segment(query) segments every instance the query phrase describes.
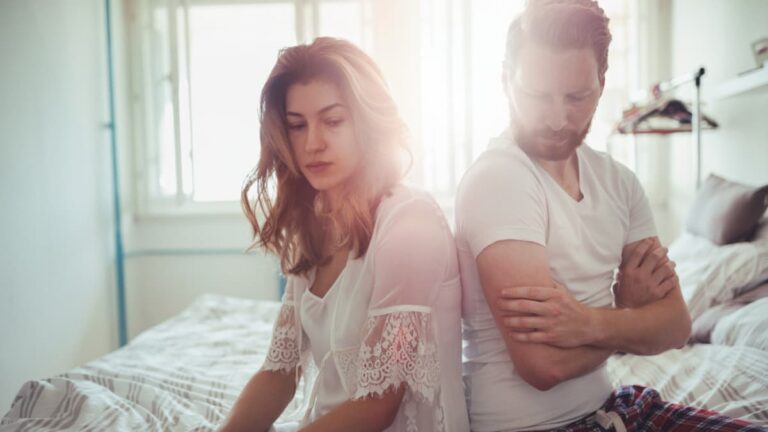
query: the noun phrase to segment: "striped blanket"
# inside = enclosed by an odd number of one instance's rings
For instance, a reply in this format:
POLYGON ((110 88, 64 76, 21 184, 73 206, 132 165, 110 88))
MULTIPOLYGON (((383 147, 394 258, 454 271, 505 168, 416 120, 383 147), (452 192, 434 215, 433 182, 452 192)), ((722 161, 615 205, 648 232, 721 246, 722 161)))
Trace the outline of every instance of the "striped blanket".
POLYGON ((715 411, 730 417, 741 418, 756 423, 768 426, 768 352, 750 347, 698 344, 650 357, 630 355, 614 356, 608 360, 608 369, 615 386, 638 384, 656 389, 664 400, 680 403, 686 405, 715 411))
MULTIPOLYGON (((0 422, 0 432, 72 430, 212 431, 221 423, 245 384, 264 359, 279 306, 277 302, 262 302, 209 295, 201 298, 181 314, 138 336, 125 347, 57 377, 27 382, 19 391, 10 409, 0 422)), ((665 399, 706 408, 768 425, 768 352, 751 348, 697 345, 651 357, 615 356, 609 360, 609 370, 617 384, 640 384, 657 388, 665 399)), ((300 390, 294 404, 300 403, 304 392, 300 390)))

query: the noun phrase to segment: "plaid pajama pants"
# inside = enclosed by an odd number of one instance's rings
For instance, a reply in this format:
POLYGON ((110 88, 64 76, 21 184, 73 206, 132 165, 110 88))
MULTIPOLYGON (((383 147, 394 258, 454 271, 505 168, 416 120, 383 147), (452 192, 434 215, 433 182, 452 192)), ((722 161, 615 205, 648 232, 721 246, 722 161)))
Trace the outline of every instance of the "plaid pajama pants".
POLYGON ((768 431, 768 428, 753 425, 746 421, 723 416, 715 412, 663 401, 657 391, 640 386, 622 386, 614 391, 600 410, 596 413, 569 425, 554 430, 553 432, 592 432, 596 431, 635 432, 667 431, 676 432, 699 431, 732 431, 749 432, 768 431))

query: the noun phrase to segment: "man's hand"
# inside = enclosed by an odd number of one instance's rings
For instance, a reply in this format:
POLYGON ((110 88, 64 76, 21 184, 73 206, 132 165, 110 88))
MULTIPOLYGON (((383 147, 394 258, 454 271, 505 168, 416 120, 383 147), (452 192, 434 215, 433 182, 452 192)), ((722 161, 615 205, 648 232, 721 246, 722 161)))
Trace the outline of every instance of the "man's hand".
POLYGON ((598 334, 597 323, 592 309, 576 300, 565 287, 555 283, 555 287, 534 287, 530 286, 505 288, 497 302, 498 306, 504 317, 503 322, 515 341, 543 343, 563 348, 571 348, 591 344, 598 334))
POLYGON ((679 281, 675 272, 675 263, 668 258, 666 248, 661 245, 656 237, 642 240, 624 249, 621 263, 616 282, 613 287, 616 307, 625 308, 637 308, 658 300, 666 296, 668 292, 679 285, 679 281))

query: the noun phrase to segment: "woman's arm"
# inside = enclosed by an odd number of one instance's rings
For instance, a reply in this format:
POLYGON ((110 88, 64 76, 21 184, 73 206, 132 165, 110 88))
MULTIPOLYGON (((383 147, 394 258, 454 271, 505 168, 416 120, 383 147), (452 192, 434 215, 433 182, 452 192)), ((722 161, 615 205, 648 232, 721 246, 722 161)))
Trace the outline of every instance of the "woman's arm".
POLYGON ((381 395, 346 401, 301 430, 301 432, 332 432, 345 430, 365 432, 371 432, 382 431, 391 425, 397 414, 406 389, 406 385, 402 385, 396 390, 389 389, 381 395))
POLYGON ((267 431, 292 399, 296 390, 294 369, 289 372, 262 370, 256 373, 242 391, 220 432, 255 431, 260 432, 267 431))

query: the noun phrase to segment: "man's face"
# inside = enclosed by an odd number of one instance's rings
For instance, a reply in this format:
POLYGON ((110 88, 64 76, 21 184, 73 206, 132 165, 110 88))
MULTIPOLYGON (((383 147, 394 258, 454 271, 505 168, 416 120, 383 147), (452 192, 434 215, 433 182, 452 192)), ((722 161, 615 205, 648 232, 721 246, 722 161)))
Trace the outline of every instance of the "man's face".
POLYGON ((530 156, 541 160, 555 161, 568 159, 582 142, 587 133, 602 91, 602 84, 599 78, 597 61, 592 49, 556 49, 532 42, 519 53, 516 66, 504 77, 510 104, 512 129, 518 144, 530 156))

